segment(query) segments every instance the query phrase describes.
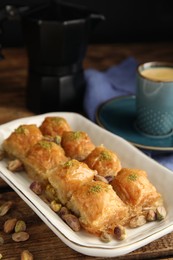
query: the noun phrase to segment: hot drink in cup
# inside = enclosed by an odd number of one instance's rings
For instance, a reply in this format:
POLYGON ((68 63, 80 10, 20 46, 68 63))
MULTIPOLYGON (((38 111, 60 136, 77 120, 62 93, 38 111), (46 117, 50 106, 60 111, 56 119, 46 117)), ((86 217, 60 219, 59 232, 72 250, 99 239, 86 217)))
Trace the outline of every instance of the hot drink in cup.
POLYGON ((139 65, 137 72, 137 78, 136 101, 136 108, 137 116, 135 125, 140 132, 146 135, 153 137, 166 137, 172 135, 173 123, 173 64, 164 62, 150 62, 139 65))

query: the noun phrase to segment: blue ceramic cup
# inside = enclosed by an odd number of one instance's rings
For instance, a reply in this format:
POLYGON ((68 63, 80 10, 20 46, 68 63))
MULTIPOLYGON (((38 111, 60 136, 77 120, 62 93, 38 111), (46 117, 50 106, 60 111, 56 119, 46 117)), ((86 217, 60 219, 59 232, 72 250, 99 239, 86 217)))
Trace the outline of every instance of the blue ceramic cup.
POLYGON ((136 125, 137 129, 142 133, 148 136, 161 138, 166 137, 172 135, 173 129, 173 64, 165 62, 161 62, 150 62, 139 65, 137 71, 137 78, 136 101, 136 114, 137 112, 136 125))

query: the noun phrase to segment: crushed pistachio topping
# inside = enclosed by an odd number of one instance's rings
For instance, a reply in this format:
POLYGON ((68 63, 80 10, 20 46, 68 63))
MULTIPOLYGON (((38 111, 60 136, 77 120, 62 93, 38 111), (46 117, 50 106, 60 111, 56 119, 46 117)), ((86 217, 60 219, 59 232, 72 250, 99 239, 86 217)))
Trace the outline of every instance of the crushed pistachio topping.
POLYGON ((73 166, 73 161, 71 160, 68 161, 64 163, 64 168, 68 168, 72 166, 73 166))
POLYGON ((51 121, 56 123, 60 123, 58 122, 64 121, 64 119, 60 117, 55 117, 50 119, 52 120, 51 121))
POLYGON ((40 146, 46 149, 50 149, 52 147, 52 143, 50 142, 48 142, 44 140, 43 140, 39 142, 40 146))
POLYGON ((72 137, 73 140, 79 139, 81 136, 81 132, 80 131, 76 131, 74 132, 73 132, 71 137, 72 137))
POLYGON ((15 133, 19 134, 23 134, 27 135, 29 133, 28 129, 27 129, 23 126, 19 126, 16 130, 15 128, 15 133))
POLYGON ((95 185, 91 187, 90 186, 89 193, 98 193, 102 190, 102 186, 98 184, 95 185))
POLYGON ((111 153, 110 155, 109 151, 102 151, 100 154, 100 159, 103 160, 111 160, 112 158, 111 153))
POLYGON ((132 181, 136 181, 138 176, 137 175, 136 173, 133 173, 128 175, 128 180, 132 181))

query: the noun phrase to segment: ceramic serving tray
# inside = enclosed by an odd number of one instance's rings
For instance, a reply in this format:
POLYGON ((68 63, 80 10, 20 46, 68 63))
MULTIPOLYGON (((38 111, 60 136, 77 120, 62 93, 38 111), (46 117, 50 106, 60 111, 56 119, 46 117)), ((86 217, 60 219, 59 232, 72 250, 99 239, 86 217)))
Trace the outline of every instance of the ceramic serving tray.
POLYGON ((60 116, 65 118, 74 130, 79 130, 86 131, 92 140, 96 145, 104 144, 108 148, 116 152, 119 156, 123 167, 133 167, 143 169, 148 172, 148 177, 158 190, 163 196, 167 212, 167 216, 163 221, 148 223, 141 227, 133 229, 127 229, 127 239, 121 241, 117 241, 113 239, 108 243, 104 243, 96 237, 87 233, 86 231, 75 232, 62 221, 57 214, 50 209, 48 205, 29 189, 31 181, 24 172, 15 174, 7 170, 5 160, 0 162, 0 175, 16 192, 36 213, 65 244, 74 250, 83 254, 98 257, 114 257, 126 254, 151 242, 165 235, 173 230, 173 211, 172 194, 173 172, 167 169, 148 157, 127 141, 120 137, 113 134, 93 123, 84 117, 76 113, 59 112, 57 113, 49 113, 16 120, 0 126, 0 146, 4 139, 8 137, 11 132, 21 124, 34 124, 40 125, 46 116, 60 116))

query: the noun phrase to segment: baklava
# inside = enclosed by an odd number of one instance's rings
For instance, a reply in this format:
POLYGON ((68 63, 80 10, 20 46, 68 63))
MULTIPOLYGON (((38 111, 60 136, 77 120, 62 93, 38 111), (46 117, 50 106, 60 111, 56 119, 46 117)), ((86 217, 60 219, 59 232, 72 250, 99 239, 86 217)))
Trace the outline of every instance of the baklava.
POLYGON ((51 185, 52 185, 56 192, 58 197, 62 204, 66 204, 75 190, 77 190, 80 186, 89 181, 93 180, 94 176, 96 172, 90 169, 85 163, 77 161, 78 160, 72 159, 62 164, 58 165, 58 166, 55 170, 50 173, 48 179, 51 185))
POLYGON ((66 162, 68 159, 65 155, 64 151, 61 146, 53 142, 47 141, 43 139, 34 145, 29 151, 24 161, 24 166, 26 170, 28 175, 31 179, 39 181, 46 184, 47 183, 48 175, 49 171, 54 169, 55 168, 60 164, 66 162))
POLYGON ((7 139, 5 139, 2 145, 5 152, 9 157, 13 159, 16 158, 21 160, 22 162, 31 147, 43 138, 42 134, 38 127, 36 125, 32 124, 28 125, 24 124, 22 125, 21 125, 14 130, 7 139))
POLYGON ((118 172, 121 168, 121 163, 117 155, 117 154, 103 146, 104 145, 102 145, 95 147, 95 148, 87 157, 84 161, 90 168, 97 171, 99 175, 103 176, 104 177, 112 176, 112 177, 116 176, 118 172))
POLYGON ((57 135, 61 137, 64 131, 71 131, 71 127, 70 126, 66 120, 66 119, 62 117, 58 117, 50 116, 51 117, 46 117, 40 126, 40 129, 43 135, 48 136, 56 137, 57 135))
POLYGON ((135 212, 141 211, 146 208, 152 207, 156 207, 160 205, 162 205, 162 197, 157 191, 155 187, 149 180, 145 171, 140 169, 126 168, 124 168, 119 171, 117 175, 111 183, 118 196, 122 199, 124 203, 130 207, 132 211, 137 211, 135 212))
POLYGON ((117 195, 113 189, 111 185, 98 181, 92 181, 87 183, 80 186, 73 194, 70 200, 67 204, 70 209, 75 213, 75 215, 79 217, 79 220, 84 229, 93 234, 97 235, 101 235, 102 232, 113 233, 115 226, 119 225, 123 225, 127 222, 128 218, 128 208, 123 202, 117 195))
POLYGON ((83 161, 91 152, 95 147, 95 146, 86 132, 80 131, 69 131, 63 133, 61 141, 61 144, 65 151, 66 155, 67 156, 73 159, 80 160, 78 161, 83 161))

